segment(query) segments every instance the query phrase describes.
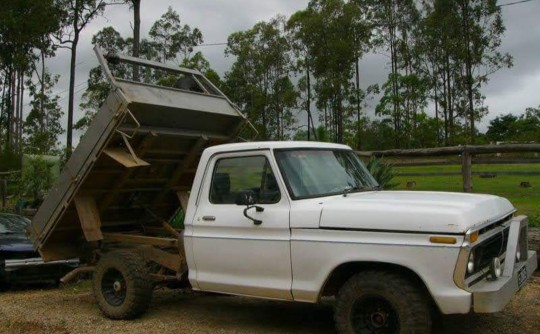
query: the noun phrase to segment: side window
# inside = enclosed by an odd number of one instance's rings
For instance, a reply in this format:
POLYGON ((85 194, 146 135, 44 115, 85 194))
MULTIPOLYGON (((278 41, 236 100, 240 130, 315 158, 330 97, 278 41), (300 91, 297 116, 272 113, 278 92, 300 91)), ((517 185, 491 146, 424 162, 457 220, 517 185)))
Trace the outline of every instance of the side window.
POLYGON ((239 191, 251 190, 255 193, 257 203, 262 204, 270 204, 277 203, 281 197, 277 182, 268 161, 265 156, 252 156, 248 157, 223 158, 218 160, 214 169, 210 191, 210 202, 214 204, 235 204, 239 191))

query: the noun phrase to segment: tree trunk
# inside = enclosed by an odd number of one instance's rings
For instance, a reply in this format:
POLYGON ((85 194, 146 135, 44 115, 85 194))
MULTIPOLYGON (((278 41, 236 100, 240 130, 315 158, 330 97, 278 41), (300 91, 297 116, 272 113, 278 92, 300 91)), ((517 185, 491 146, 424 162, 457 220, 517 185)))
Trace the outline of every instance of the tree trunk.
POLYGON ((361 144, 361 137, 360 133, 361 129, 360 122, 361 112, 360 91, 359 84, 360 80, 359 73, 359 58, 356 59, 355 68, 356 71, 355 76, 356 92, 356 96, 357 102, 356 100, 357 122, 357 137, 356 148, 360 150, 361 144))
POLYGON ((439 104, 438 97, 438 80, 436 76, 434 75, 435 78, 434 83, 434 97, 435 109, 436 129, 436 138, 437 146, 441 146, 440 137, 439 118, 439 113, 438 102, 439 104))
MULTIPOLYGON (((7 76, 5 76, 3 81, 4 83, 4 85, 2 85, 2 93, 0 105, 0 131, 0 135, 2 132, 3 122, 1 122, 4 118, 5 112, 5 94, 7 86, 6 84, 7 82, 7 76)), ((2 150, 2 146, 0 144, 0 150, 2 150)))
POLYGON ((447 99, 448 121, 449 132, 448 137, 448 144, 446 145, 451 145, 454 135, 454 120, 453 99, 452 88, 451 71, 449 57, 447 56, 446 62, 447 72, 446 70, 447 80, 447 99))
POLYGON ((10 72, 10 92, 9 109, 9 113, 8 118, 9 116, 8 138, 8 147, 10 151, 14 146, 14 128, 15 118, 14 114, 15 106, 15 76, 16 74, 13 68, 10 72))
POLYGON ((20 89, 19 110, 19 136, 18 140, 19 144, 18 150, 19 148, 19 154, 21 154, 23 149, 23 132, 24 116, 23 112, 24 98, 24 73, 25 72, 21 71, 20 76, 20 89))
POLYGON ((20 113, 21 83, 21 78, 20 71, 17 71, 15 75, 16 79, 15 93, 16 95, 14 111, 14 131, 13 138, 14 146, 14 151, 18 152, 20 147, 20 143, 19 141, 20 137, 21 125, 20 113))
POLYGON ((74 98, 75 76, 76 58, 76 54, 78 39, 78 34, 77 32, 72 45, 71 52, 70 72, 69 91, 68 109, 67 138, 66 143, 68 154, 71 154, 72 150, 73 123, 74 109, 74 98))
MULTIPOLYGON (((134 22, 133 37, 134 35, 133 44, 133 57, 139 57, 140 39, 140 4, 141 0, 132 0, 134 13, 134 22)), ((139 67, 134 64, 133 71, 133 81, 139 82, 139 67)))
POLYGON ((41 85, 40 90, 40 114, 39 118, 40 126, 40 132, 43 133, 45 132, 45 112, 44 108, 45 90, 45 77, 46 73, 45 62, 45 55, 43 50, 42 49, 41 56, 41 77, 40 81, 41 85))
MULTIPOLYGON (((311 138, 310 135, 311 131, 310 130, 313 123, 311 112, 311 91, 310 72, 309 65, 306 65, 306 69, 307 89, 307 103, 306 107, 308 116, 308 125, 307 129, 308 131, 307 135, 307 139, 309 142, 311 138)), ((316 138, 315 132, 315 130, 313 127, 313 132, 316 138)), ((307 58, 306 61, 307 63, 307 58)))
POLYGON ((72 26, 74 35, 73 40, 71 47, 70 77, 69 87, 68 110, 67 137, 66 143, 68 156, 70 156, 72 151, 73 123, 74 109, 74 98, 75 76, 76 59, 79 36, 81 29, 79 26, 79 13, 81 9, 81 4, 80 0, 76 0, 74 9, 75 13, 73 22, 72 26))

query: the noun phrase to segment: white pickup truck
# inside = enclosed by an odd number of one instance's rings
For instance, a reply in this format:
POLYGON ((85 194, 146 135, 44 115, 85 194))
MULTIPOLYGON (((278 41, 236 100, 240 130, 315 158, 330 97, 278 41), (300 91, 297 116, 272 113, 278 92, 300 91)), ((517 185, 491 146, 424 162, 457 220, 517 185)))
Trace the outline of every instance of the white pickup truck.
POLYGON ((497 196, 434 192, 380 191, 376 182, 353 151, 345 145, 297 142, 258 142, 215 146, 204 151, 197 170, 186 213, 184 239, 191 286, 197 290, 315 303, 323 296, 336 296, 335 318, 338 331, 342 333, 380 333, 429 333, 431 308, 434 304, 443 314, 501 311, 536 268, 536 253, 527 250, 526 217, 514 217, 515 208, 505 199, 497 196))
POLYGON ((104 56, 97 49, 97 54, 111 80, 113 91, 32 222, 31 238, 45 260, 58 260, 78 256, 85 265, 76 270, 93 272, 93 285, 98 305, 106 316, 113 319, 128 319, 140 316, 149 306, 153 288, 160 285, 180 284, 197 290, 297 302, 318 303, 324 296, 335 296, 335 321, 338 333, 429 333, 431 329, 431 311, 437 309, 444 314, 500 311, 526 282, 537 267, 536 253, 527 248, 527 217, 514 215, 516 210, 506 199, 495 196, 436 192, 383 191, 354 152, 348 146, 315 142, 250 142, 215 145, 237 137, 245 118, 216 88, 197 72, 116 55, 104 56), (183 74, 182 81, 177 88, 164 88, 116 78, 109 73, 107 63, 117 64, 121 61, 183 74), (183 215, 183 229, 172 228, 169 218, 178 215, 179 207, 183 215))

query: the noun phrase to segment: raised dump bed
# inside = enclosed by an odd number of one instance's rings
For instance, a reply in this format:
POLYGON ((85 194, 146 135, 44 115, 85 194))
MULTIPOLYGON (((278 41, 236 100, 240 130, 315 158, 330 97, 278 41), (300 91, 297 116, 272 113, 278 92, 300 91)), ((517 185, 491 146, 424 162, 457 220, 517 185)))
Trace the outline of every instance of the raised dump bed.
MULTIPOLYGON (((181 203, 186 201, 202 150, 208 146, 235 141, 243 127, 248 123, 243 115, 218 88, 197 71, 114 54, 104 55, 96 46, 95 51, 111 86, 111 92, 103 106, 99 111, 35 216, 31 225, 31 237, 35 247, 46 261, 91 256, 101 242, 140 244, 155 247, 156 252, 172 248, 182 251, 178 232, 165 223, 181 208, 181 203), (125 68, 137 68, 141 72, 166 74, 168 82, 173 82, 172 87, 168 87, 122 79, 112 74, 119 65, 125 68), (167 232, 170 238, 161 237, 167 232)), ((165 268, 178 269, 177 259, 173 259, 174 265, 165 263, 165 268)))

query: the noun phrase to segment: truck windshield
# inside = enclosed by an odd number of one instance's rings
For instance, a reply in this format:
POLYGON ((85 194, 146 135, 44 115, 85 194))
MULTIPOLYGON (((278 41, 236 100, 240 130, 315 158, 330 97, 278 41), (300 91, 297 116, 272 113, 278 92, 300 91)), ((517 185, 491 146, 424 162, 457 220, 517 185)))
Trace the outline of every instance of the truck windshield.
POLYGON ((282 174, 293 199, 313 198, 359 191, 370 190, 377 188, 378 184, 354 152, 349 150, 327 149, 298 149, 288 150, 275 150, 275 155, 282 174))

